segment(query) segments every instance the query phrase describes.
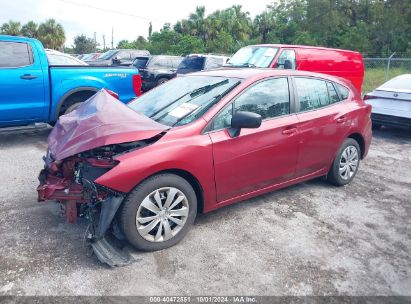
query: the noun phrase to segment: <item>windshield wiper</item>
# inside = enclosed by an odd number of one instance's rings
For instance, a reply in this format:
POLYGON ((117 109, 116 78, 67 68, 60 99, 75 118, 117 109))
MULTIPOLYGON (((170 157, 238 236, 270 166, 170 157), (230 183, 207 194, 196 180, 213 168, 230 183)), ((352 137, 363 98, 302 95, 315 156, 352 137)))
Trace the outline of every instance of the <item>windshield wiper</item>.
POLYGON ((205 94, 214 89, 215 88, 228 83, 228 79, 225 79, 225 80, 218 82, 214 84, 207 85, 194 90, 193 91, 189 93, 190 97, 194 97, 205 94))
POLYGON ((218 82, 214 84, 207 85, 193 90, 184 94, 172 102, 165 106, 160 109, 148 117, 152 118, 165 109, 169 107, 188 95, 192 98, 205 94, 217 87, 222 85, 228 83, 228 79, 225 79, 225 80, 218 82))
POLYGON ((231 66, 236 67, 249 67, 253 68, 257 66, 256 65, 251 63, 242 63, 240 64, 231 64, 231 66))

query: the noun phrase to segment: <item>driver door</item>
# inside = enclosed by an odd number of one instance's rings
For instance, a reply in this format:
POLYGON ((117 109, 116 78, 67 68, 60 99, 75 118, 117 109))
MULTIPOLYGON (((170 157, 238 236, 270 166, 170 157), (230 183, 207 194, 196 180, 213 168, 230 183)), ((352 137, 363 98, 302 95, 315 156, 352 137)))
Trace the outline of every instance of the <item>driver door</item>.
POLYGON ((287 77, 264 79, 247 89, 214 118, 212 130, 209 134, 213 144, 213 152, 215 176, 218 203, 235 197, 290 180, 294 177, 298 153, 298 145, 299 137, 297 129, 298 118, 290 109, 290 97, 289 86, 287 77), (257 113, 262 116, 263 121, 260 127, 256 129, 242 129, 240 135, 232 138, 227 131, 230 125, 232 115, 237 111, 247 111, 257 113))

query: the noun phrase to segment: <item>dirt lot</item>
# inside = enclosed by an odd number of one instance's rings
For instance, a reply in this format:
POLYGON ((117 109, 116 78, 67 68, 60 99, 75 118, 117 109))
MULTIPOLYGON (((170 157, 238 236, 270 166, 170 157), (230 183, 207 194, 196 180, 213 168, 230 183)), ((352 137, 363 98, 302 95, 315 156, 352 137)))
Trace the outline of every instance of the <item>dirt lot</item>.
POLYGON ((359 173, 351 186, 336 188, 316 180, 240 203, 199 217, 193 229, 179 245, 164 251, 149 253, 131 252, 139 261, 127 267, 111 269, 99 263, 95 257, 89 258, 82 244, 85 222, 74 225, 65 223, 56 204, 36 202, 37 173, 42 166, 41 158, 46 148, 47 131, 12 134, 0 134, 0 294, 27 295, 289 295, 411 295, 411 133, 405 131, 383 130, 376 133, 368 158, 361 164, 359 173))

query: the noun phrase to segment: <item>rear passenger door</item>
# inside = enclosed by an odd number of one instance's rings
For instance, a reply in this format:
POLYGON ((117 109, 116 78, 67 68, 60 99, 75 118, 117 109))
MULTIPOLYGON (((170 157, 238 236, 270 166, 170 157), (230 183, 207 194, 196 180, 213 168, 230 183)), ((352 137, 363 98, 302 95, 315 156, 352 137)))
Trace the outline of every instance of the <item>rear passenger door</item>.
POLYGON ((294 82, 298 123, 298 129, 300 136, 298 162, 296 173, 296 177, 304 176, 309 174, 316 173, 321 170, 328 170, 338 148, 350 128, 350 122, 347 115, 350 110, 348 106, 341 98, 336 89, 333 83, 322 79, 303 77, 294 77, 294 82))
POLYGON ((45 121, 48 116, 48 103, 46 103, 46 96, 44 80, 44 74, 41 65, 38 55, 34 53, 29 43, 9 41, 0 41, 0 125, 9 125, 28 124, 32 122, 45 121))

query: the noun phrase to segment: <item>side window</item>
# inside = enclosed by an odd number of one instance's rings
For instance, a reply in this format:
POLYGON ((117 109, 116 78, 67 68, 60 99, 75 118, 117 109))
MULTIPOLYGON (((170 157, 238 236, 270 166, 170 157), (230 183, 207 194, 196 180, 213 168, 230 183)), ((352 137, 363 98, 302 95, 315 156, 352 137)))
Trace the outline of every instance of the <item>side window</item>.
POLYGON ((34 62, 32 53, 31 48, 27 43, 11 42, 2 41, 0 44, 0 67, 21 67, 30 65, 34 62))
POLYGON ((289 95, 288 82, 286 78, 278 78, 274 79, 270 79, 259 83, 253 86, 235 100, 234 111, 248 111, 256 113, 262 116, 263 119, 285 115, 290 113, 289 104, 290 104, 289 95))
POLYGON ((277 64, 277 68, 280 69, 291 69, 295 70, 296 68, 296 60, 295 51, 293 50, 289 50, 285 49, 287 50, 283 50, 278 59, 277 64))
POLYGON ((117 58, 121 60, 124 59, 130 59, 130 53, 124 51, 120 51, 116 56, 117 58))
POLYGON ((230 127, 231 123, 232 114, 233 104, 231 104, 225 108, 222 112, 220 112, 214 120, 213 123, 213 130, 219 130, 223 129, 228 128, 230 127))
POLYGON ((339 97, 337 93, 333 84, 329 82, 327 82, 327 86, 329 94, 330 99, 330 103, 332 104, 340 101, 339 97))
POLYGON ((349 94, 349 89, 344 86, 337 83, 336 82, 336 86, 340 94, 341 98, 341 100, 344 100, 348 98, 349 94))
POLYGON ((327 86, 325 81, 310 78, 296 77, 295 80, 297 89, 298 99, 300 107, 300 112, 311 110, 323 107, 329 104, 329 99, 327 86))
POLYGON ((235 112, 240 111, 247 111, 256 113, 260 115, 265 119, 286 115, 290 113, 290 103, 288 82, 287 78, 276 78, 263 81, 247 89, 233 102, 234 110, 231 105, 218 114, 213 123, 213 130, 217 130, 226 128, 230 126, 233 111, 235 112))

